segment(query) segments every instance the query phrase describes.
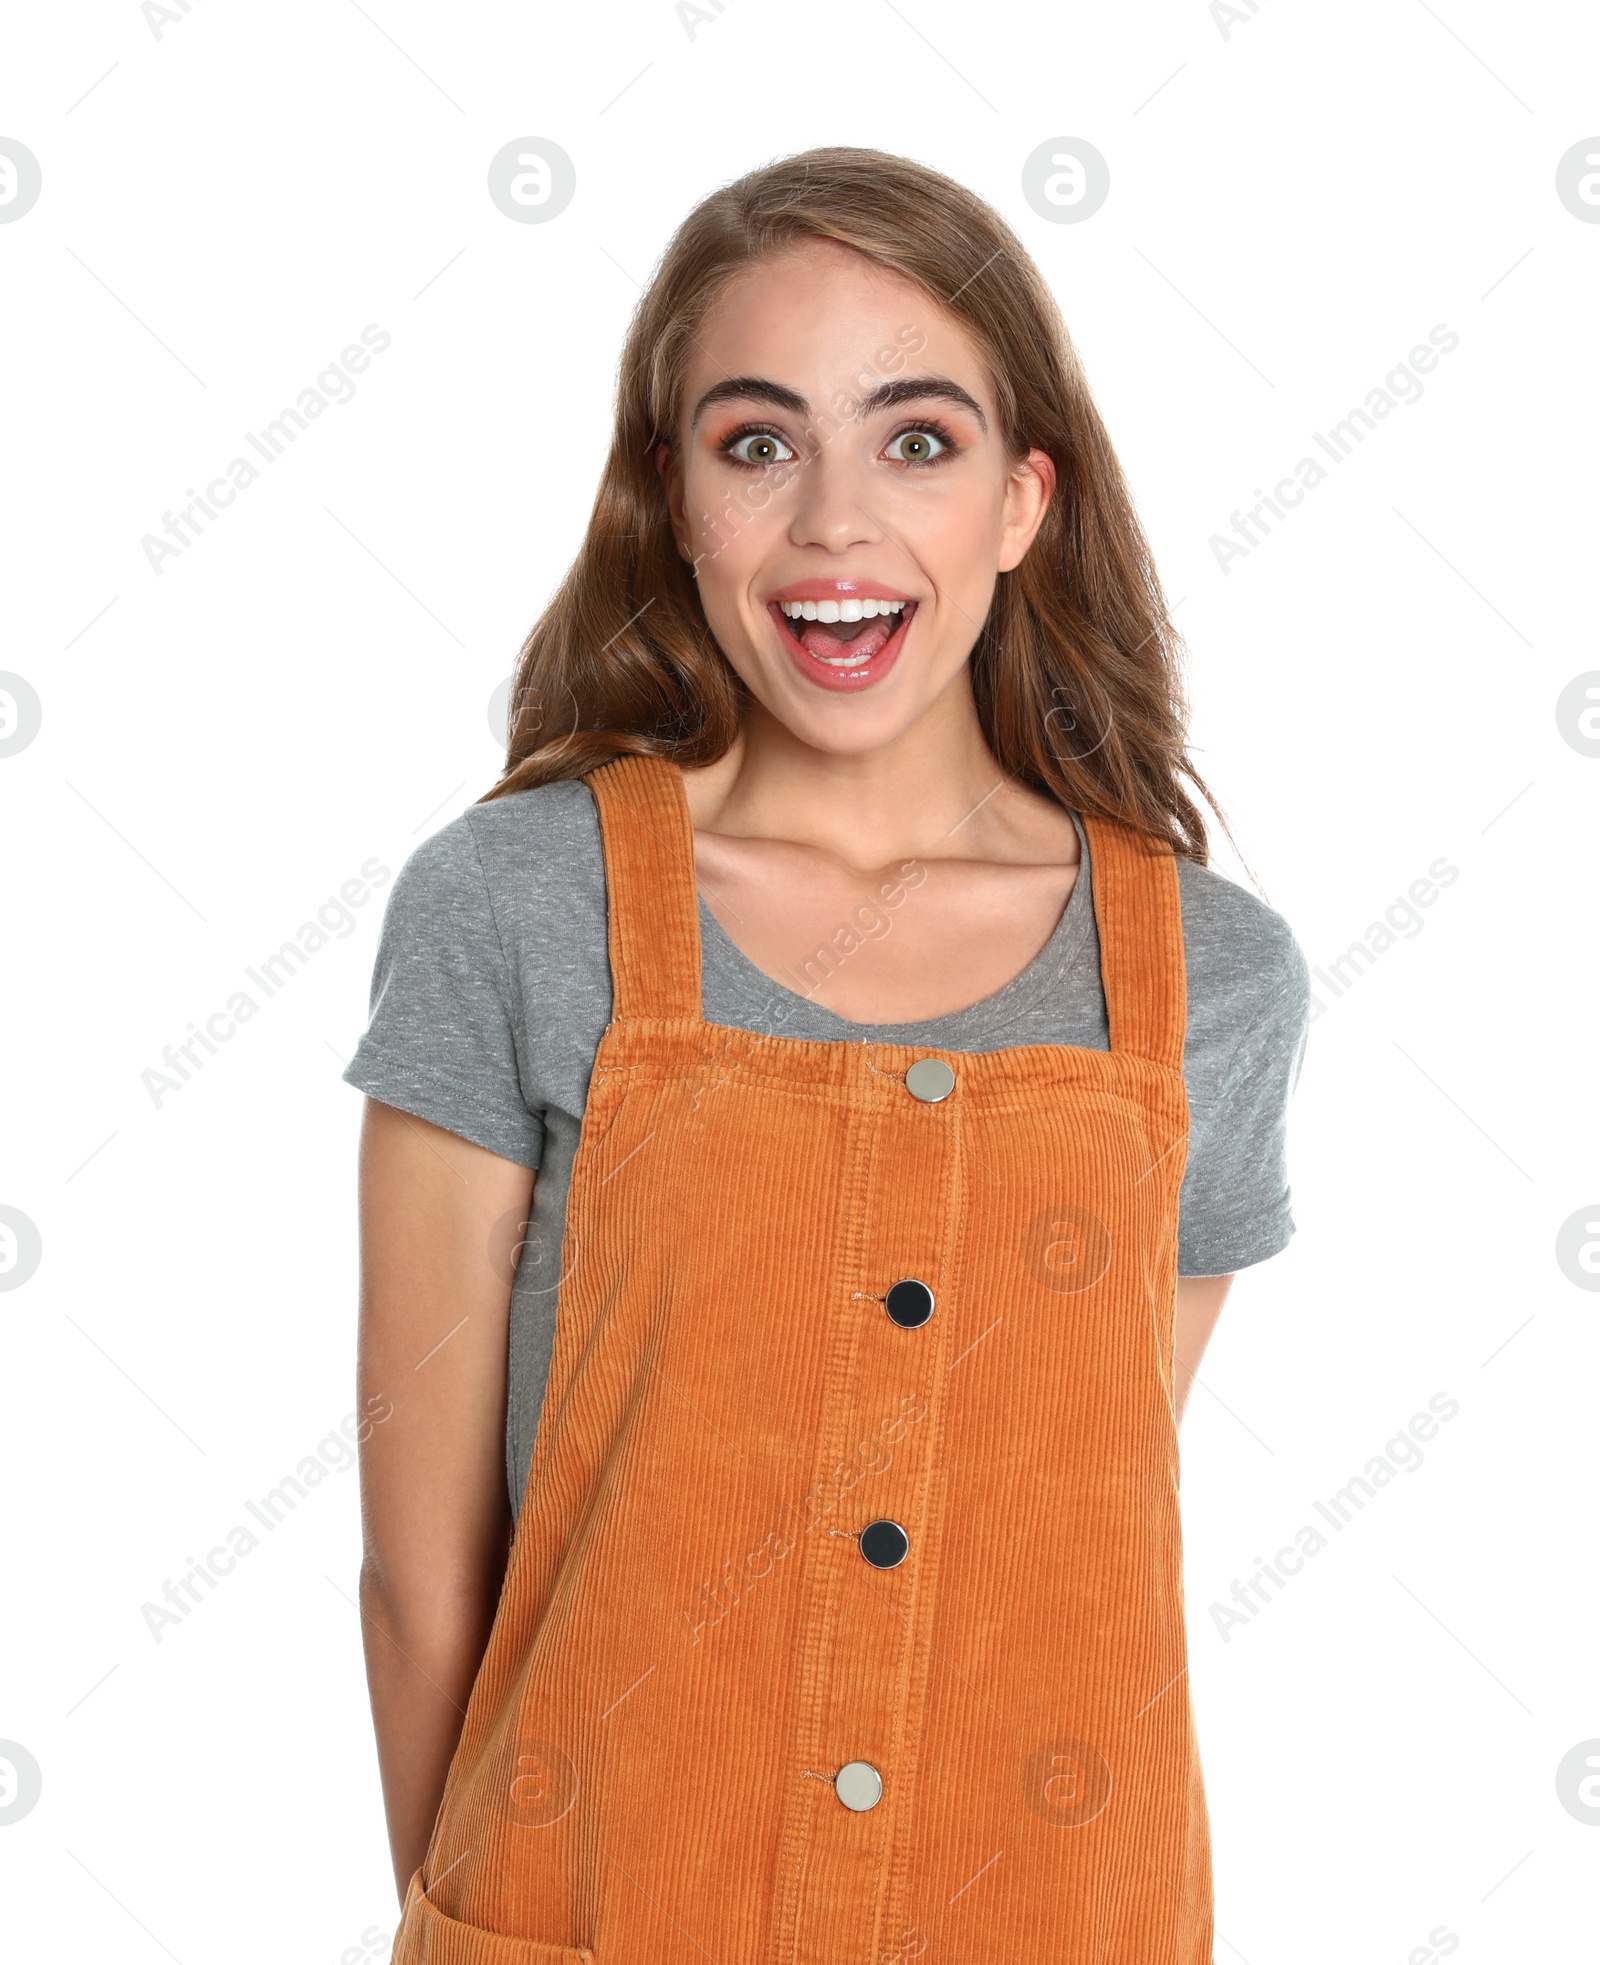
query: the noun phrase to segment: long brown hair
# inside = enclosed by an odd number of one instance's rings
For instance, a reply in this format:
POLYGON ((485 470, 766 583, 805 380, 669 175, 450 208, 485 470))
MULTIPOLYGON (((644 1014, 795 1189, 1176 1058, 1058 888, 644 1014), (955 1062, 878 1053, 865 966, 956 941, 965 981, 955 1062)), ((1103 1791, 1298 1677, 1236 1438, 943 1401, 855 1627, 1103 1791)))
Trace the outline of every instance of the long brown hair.
POLYGON ((736 737, 750 694, 709 633, 689 568, 677 552, 655 451, 676 442, 684 379, 697 330, 730 279, 764 255, 805 239, 831 240, 908 279, 961 324, 986 357, 1010 454, 1042 449, 1056 464, 1057 491, 1031 547, 1017 569, 1002 573, 971 657, 973 693, 984 737, 1006 774, 1076 810, 1119 818, 1200 863, 1209 859, 1204 821, 1183 780, 1219 809, 1188 757, 1179 662, 1182 652, 1128 488, 1053 296, 1019 239, 989 205, 947 177, 904 158, 865 148, 826 147, 755 169, 702 201, 676 231, 636 309, 621 357, 613 439, 579 556, 522 647, 511 689, 506 769, 486 800, 579 775, 621 753, 651 752, 696 767, 719 759, 736 737))

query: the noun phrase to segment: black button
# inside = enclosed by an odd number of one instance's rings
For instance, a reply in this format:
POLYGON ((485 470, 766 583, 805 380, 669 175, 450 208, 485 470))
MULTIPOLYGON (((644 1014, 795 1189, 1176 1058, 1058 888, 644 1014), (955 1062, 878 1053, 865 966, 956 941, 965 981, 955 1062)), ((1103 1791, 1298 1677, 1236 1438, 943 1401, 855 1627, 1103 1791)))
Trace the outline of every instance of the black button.
POLYGON ((879 1520, 869 1524, 860 1532, 860 1552, 870 1565, 879 1569, 890 1569, 895 1567, 905 1558, 909 1545, 907 1534, 899 1524, 889 1520, 879 1520))
POLYGON ((916 1280, 902 1280, 891 1287, 884 1301, 887 1312, 893 1322, 904 1329, 918 1328, 927 1322, 933 1313, 935 1300, 933 1293, 926 1284, 916 1280))

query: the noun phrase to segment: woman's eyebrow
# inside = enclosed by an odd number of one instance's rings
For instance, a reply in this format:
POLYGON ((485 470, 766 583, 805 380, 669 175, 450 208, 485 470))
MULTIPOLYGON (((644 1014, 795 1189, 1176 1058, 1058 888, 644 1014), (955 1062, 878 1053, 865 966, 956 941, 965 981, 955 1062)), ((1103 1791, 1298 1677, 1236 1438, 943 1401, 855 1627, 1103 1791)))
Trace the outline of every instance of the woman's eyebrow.
POLYGON ((707 390, 696 403, 691 420, 692 429, 705 410, 721 402, 734 399, 767 403, 801 417, 809 416, 810 407, 805 397, 786 385, 764 378, 753 376, 729 377, 707 390))
POLYGON ((885 382, 859 401, 857 414, 862 417, 903 403, 926 400, 946 401, 966 409, 975 417, 981 429, 987 432, 988 424, 982 408, 969 392, 947 377, 932 375, 885 382))
MULTIPOLYGON (((969 392, 948 377, 931 375, 885 382, 857 401, 856 416, 863 417, 903 403, 930 400, 946 401, 970 411, 986 434, 989 425, 982 408, 969 392)), ((729 377, 707 390, 696 403, 691 420, 691 429, 707 409, 728 400, 763 402, 803 418, 811 415, 809 400, 789 386, 758 376, 729 377)))

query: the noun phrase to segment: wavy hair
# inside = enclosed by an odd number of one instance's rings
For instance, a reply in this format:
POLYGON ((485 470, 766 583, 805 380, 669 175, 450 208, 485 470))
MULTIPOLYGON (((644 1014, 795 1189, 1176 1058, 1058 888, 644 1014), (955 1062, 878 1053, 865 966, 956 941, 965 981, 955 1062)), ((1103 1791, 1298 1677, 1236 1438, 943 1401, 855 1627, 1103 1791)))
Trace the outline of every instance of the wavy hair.
POLYGON ((988 204, 949 178, 905 158, 862 147, 822 147, 767 164, 706 197, 676 231, 635 309, 621 357, 611 445, 579 554, 521 648, 510 692, 506 767, 485 800, 581 775, 620 753, 654 752, 691 767, 715 762, 736 738, 750 694, 709 633, 691 572, 677 551, 655 451, 676 444, 684 382, 697 330, 731 279, 765 255, 812 238, 833 241, 906 278, 961 324, 985 357, 1010 455, 1042 449, 1056 465, 1057 491, 1020 566, 1002 574, 969 660, 981 731, 1004 773, 1074 810, 1117 818, 1201 864, 1209 857, 1204 821, 1188 785, 1222 816, 1188 756, 1178 638, 1123 474, 1052 294, 1020 240, 988 204))

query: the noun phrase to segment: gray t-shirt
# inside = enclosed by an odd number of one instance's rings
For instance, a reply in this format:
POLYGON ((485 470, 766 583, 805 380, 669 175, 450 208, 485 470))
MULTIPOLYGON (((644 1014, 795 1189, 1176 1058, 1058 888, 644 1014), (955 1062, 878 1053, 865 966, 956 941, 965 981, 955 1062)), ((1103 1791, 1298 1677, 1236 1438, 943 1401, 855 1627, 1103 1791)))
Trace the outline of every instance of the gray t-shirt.
MULTIPOLYGON (((380 1101, 420 1116, 521 1165, 539 1169, 511 1298, 506 1472, 514 1509, 519 1510, 551 1356, 569 1177, 597 1047, 611 1013, 604 858, 596 808, 587 784, 573 779, 472 806, 417 847, 399 871, 388 899, 373 974, 369 1025, 343 1078, 380 1101)), ((1189 1005, 1184 1067, 1191 1126, 1180 1205, 1179 1273, 1229 1274, 1281 1251, 1294 1231, 1285 1156, 1285 1114, 1303 1054, 1309 1011, 1309 967, 1283 917, 1219 872, 1178 860, 1189 1005)), ((977 1053, 1039 1043, 1109 1049, 1088 841, 1079 822, 1083 866, 1056 929, 1034 960, 1006 986, 969 1008, 915 1024, 858 1024, 765 976, 732 942, 701 899, 703 1016, 710 1022, 805 1039, 895 1042, 977 1053)), ((509 1268, 518 1237, 509 1230, 488 1255, 509 1268)))

